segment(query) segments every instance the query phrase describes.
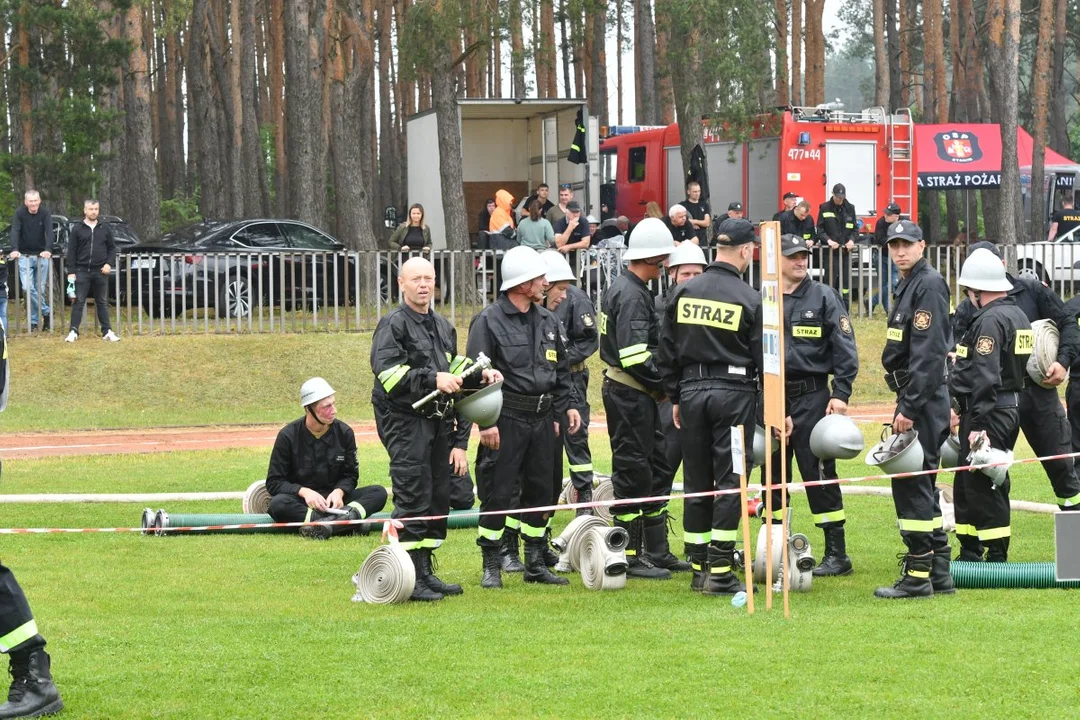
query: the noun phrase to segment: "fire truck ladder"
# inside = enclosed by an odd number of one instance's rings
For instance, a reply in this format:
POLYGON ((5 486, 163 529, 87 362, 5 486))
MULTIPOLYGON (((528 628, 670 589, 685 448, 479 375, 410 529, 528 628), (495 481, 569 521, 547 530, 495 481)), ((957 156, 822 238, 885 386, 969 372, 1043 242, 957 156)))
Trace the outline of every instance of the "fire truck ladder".
POLYGON ((895 113, 886 115, 886 127, 891 168, 891 201, 897 203, 905 213, 910 215, 912 208, 911 198, 914 192, 912 174, 914 127, 909 108, 899 108, 895 113))

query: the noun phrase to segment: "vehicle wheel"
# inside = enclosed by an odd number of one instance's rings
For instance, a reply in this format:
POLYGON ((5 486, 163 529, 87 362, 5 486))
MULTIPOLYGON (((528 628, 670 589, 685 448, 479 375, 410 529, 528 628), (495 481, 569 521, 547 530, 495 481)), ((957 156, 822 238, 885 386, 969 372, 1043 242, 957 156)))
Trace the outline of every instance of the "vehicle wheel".
POLYGON ((1018 268, 1018 276, 1024 278, 1036 281, 1042 283, 1048 283, 1049 279, 1040 263, 1036 261, 1027 261, 1020 264, 1018 268))
POLYGON ((389 259, 383 258, 381 272, 379 280, 379 291, 384 303, 391 304, 395 301, 393 297, 397 287, 397 269, 389 259))
POLYGON ((251 313, 251 306, 250 285, 247 279, 240 276, 229 276, 219 287, 216 305, 218 317, 247 318, 251 313))

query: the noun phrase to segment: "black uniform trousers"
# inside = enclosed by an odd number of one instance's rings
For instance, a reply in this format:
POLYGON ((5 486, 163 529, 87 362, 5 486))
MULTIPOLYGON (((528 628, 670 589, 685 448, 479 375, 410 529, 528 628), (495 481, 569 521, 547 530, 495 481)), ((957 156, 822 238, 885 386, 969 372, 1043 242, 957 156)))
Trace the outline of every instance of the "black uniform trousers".
MULTIPOLYGON (((901 536, 910 553, 914 555, 923 555, 937 549, 947 547, 948 541, 943 529, 938 493, 935 486, 936 474, 928 474, 891 479, 893 498, 901 536)), ((940 447, 949 435, 950 409, 948 387, 942 382, 930 400, 911 417, 924 455, 923 469, 934 470, 939 466, 940 447)))
MULTIPOLYGON (((1066 389, 1066 399, 1068 411, 1068 417, 1071 427, 1072 452, 1080 452, 1080 374, 1076 381, 1070 380, 1066 389)), ((1080 472, 1080 457, 1073 458, 1074 466, 1074 472, 1080 472)))
POLYGON ((28 603, 22 590, 10 569, 0 563, 0 653, 22 653, 46 646, 46 641, 39 633, 28 603))
MULTIPOLYGON (((1037 457, 1072 453, 1072 433, 1056 388, 1044 388, 1031 381, 1025 381, 1025 389, 1020 393, 1019 409, 1020 427, 1037 457)), ((1042 461, 1042 465, 1049 478, 1059 505, 1062 509, 1080 509, 1080 483, 1073 458, 1042 461)))
POLYGON ((446 422, 442 417, 427 418, 383 404, 375 405, 376 427, 390 458, 390 471, 394 500, 393 518, 402 520, 404 527, 399 533, 399 540, 406 550, 418 547, 438 547, 446 537, 447 523, 445 519, 429 521, 408 521, 409 517, 447 514, 450 506, 450 491, 449 444, 446 422))
POLYGON ((657 469, 654 479, 654 490, 653 495, 670 495, 672 490, 674 478, 683 460, 679 429, 674 426, 672 406, 671 402, 665 398, 662 402, 658 404, 658 409, 663 437, 663 462, 657 469))
MULTIPOLYGON (((285 494, 278 494, 271 497, 268 513, 275 522, 305 522, 311 519, 311 510, 306 504, 304 500, 297 495, 285 494)), ((386 489, 378 485, 357 488, 344 494, 343 502, 347 506, 354 503, 360 505, 363 509, 365 518, 380 511, 385 507, 388 497, 386 489)), ((329 494, 328 490, 323 494, 329 494)))
MULTIPOLYGON (((571 408, 578 410, 581 417, 581 425, 579 431, 572 435, 567 433, 564 428, 560 435, 561 443, 558 444, 564 449, 569 464, 570 478, 573 485, 578 490, 591 489, 593 481, 593 470, 591 452, 588 439, 588 429, 590 421, 590 406, 587 400, 587 393, 589 378, 589 372, 587 368, 571 374, 571 380, 575 389, 579 402, 571 404, 571 408)), ((560 451, 556 470, 559 484, 556 493, 561 489, 562 455, 560 451)))
MULTIPOLYGON (((982 545, 990 549, 989 558, 1004 562, 1006 558, 1011 534, 1010 521, 1010 479, 1007 473, 1002 485, 995 489, 989 476, 977 471, 959 471, 955 474, 953 494, 957 536, 962 545, 982 545), (978 538, 976 543, 965 538, 978 538)), ((992 448, 1003 450, 1012 450, 1019 434, 1019 410, 1015 407, 999 407, 987 418, 986 431, 992 448)), ((958 431, 961 463, 965 463, 970 451, 969 435, 971 431, 971 414, 962 414, 958 431)))
MULTIPOLYGON (((751 384, 742 385, 715 380, 704 380, 688 384, 684 382, 680 389, 680 414, 682 429, 679 434, 684 462, 684 489, 687 494, 717 490, 738 490, 740 476, 733 471, 731 431, 732 426, 742 426, 747 443, 752 442, 757 403, 757 389, 751 384)), ((713 542, 721 543, 723 548, 734 548, 741 516, 741 497, 737 492, 710 497, 688 497, 684 499, 684 540, 688 551, 713 542)))
MULTIPOLYGON (((832 458, 824 461, 824 478, 820 474, 819 460, 810 450, 810 436, 815 425, 824 417, 831 395, 826 384, 818 389, 798 395, 787 395, 787 413, 792 418, 793 430, 786 447, 787 481, 792 482, 792 457, 796 460, 802 481, 806 482, 837 478, 836 463, 832 458)), ((807 499, 815 525, 822 528, 832 525, 843 526, 846 521, 841 490, 838 484, 806 487, 807 499)), ((772 476, 774 485, 779 485, 781 478, 781 457, 778 449, 772 456, 772 476)), ((774 520, 780 520, 781 492, 778 488, 773 493, 774 520)))
POLYGON ((111 328, 108 303, 109 279, 113 276, 102 274, 100 270, 83 270, 75 270, 76 279, 75 284, 76 295, 72 308, 70 322, 70 329, 74 329, 78 333, 83 317, 88 296, 92 293, 94 300, 100 332, 104 336, 111 328))
MULTIPOLYGON (((664 441, 656 399, 646 393, 605 377, 602 387, 602 396, 605 409, 612 454, 612 481, 615 498, 619 500, 652 496, 657 489, 657 476, 662 474, 667 466, 664 455, 664 441)), ((615 505, 612 509, 614 517, 623 522, 629 522, 639 515, 660 513, 667 504, 661 501, 647 504, 633 503, 615 505)))
POLYGON ((848 300, 850 296, 851 274, 851 252, 843 247, 835 249, 829 247, 827 241, 822 240, 818 252, 818 256, 822 273, 822 281, 835 289, 842 294, 844 301, 848 300))
MULTIPOLYGON (((495 451, 481 445, 478 451, 476 466, 477 488, 482 513, 503 511, 519 507, 530 508, 551 504, 553 496, 553 464, 555 441, 553 412, 549 409, 540 414, 509 409, 504 407, 497 423, 500 436, 500 447, 495 451)), ((477 545, 499 547, 508 517, 502 514, 480 516, 477 545)), ((520 532, 528 538, 542 538, 547 526, 547 513, 533 511, 520 513, 520 532)))

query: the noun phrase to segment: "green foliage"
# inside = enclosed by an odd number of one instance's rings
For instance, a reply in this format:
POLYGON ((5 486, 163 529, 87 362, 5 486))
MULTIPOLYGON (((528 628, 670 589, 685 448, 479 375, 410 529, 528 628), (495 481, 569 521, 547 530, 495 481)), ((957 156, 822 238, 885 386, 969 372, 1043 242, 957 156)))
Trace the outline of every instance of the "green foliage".
MULTIPOLYGON (((199 202, 198 191, 190 197, 179 196, 167 199, 163 199, 160 203, 160 232, 165 233, 173 229, 198 222, 202 219, 199 210, 199 202)), ((146 240, 150 238, 142 238, 146 240)))

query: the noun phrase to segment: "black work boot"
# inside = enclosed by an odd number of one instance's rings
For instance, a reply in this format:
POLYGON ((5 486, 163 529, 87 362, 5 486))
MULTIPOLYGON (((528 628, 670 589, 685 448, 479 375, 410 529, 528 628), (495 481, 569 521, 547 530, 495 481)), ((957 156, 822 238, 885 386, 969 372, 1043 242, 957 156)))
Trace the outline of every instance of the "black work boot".
POLYGON ((946 546, 935 549, 931 572, 931 582, 934 594, 955 594, 956 590, 950 571, 951 553, 951 547, 946 546))
MULTIPOLYGON (((327 540, 331 538, 334 533, 334 528, 328 525, 304 525, 299 528, 299 536, 314 540, 327 540)), ((337 516, 312 510, 308 521, 313 522, 337 520, 337 516)))
POLYGON ((1007 562, 1009 543, 1009 537, 989 540, 985 543, 987 549, 986 558, 986 562, 992 562, 1003 563, 1007 562))
POLYGON ((52 679, 50 667, 50 657, 41 647, 33 650, 11 654, 9 672, 13 679, 9 689, 7 702, 0 707, 0 718, 20 718, 45 716, 55 714, 63 708, 63 703, 52 679))
POLYGON ((691 570, 690 563, 681 560, 670 552, 668 537, 668 514, 665 510, 657 516, 643 516, 643 535, 645 555, 653 565, 671 572, 686 572, 691 570))
POLYGON ((960 552, 956 560, 966 562, 983 562, 985 549, 978 537, 973 535, 958 535, 957 535, 960 545, 960 552))
POLYGON ((853 568, 850 558, 846 553, 846 545, 844 525, 829 525, 823 528, 825 543, 824 555, 819 565, 814 569, 812 574, 816 577, 843 576, 852 574, 853 568))
POLYGON ((483 576, 481 582, 481 587, 492 589, 501 589, 503 585, 501 578, 501 556, 500 552, 501 548, 496 546, 481 546, 483 562, 483 576))
POLYGON ((415 572, 415 579, 414 590, 409 600, 416 601, 436 601, 444 599, 444 594, 434 591, 427 583, 427 576, 424 570, 424 564, 422 560, 422 549, 408 550, 411 561, 412 560, 415 572))
POLYGON ((519 530, 506 527, 503 534, 500 557, 501 567, 504 572, 523 572, 525 568, 521 561, 519 553, 519 530))
POLYGON ((544 562, 547 567, 552 568, 558 564, 559 556, 552 548, 551 543, 551 530, 549 526, 545 531, 543 538, 543 542, 542 546, 543 550, 544 562))
POLYGON ((692 571, 692 577, 690 589, 695 592, 702 592, 705 586, 706 580, 708 574, 707 551, 707 546, 695 544, 686 546, 692 571))
MULTIPOLYGON (((576 503, 587 503, 592 502, 592 487, 590 483, 589 488, 576 490, 576 503)), ((575 512, 575 516, 591 515, 595 514, 593 508, 578 508, 575 512)))
POLYGON ((569 579, 556 575, 549 570, 544 558, 544 538, 527 538, 525 545, 525 563, 524 582, 558 585, 569 585, 569 579))
POLYGON ((734 572, 734 543, 715 543, 708 546, 707 554, 708 574, 702 592, 706 595, 731 595, 745 591, 745 586, 738 579, 734 572))
POLYGON ((899 555, 901 570, 900 578, 896 581, 892 587, 880 587, 874 592, 875 597, 887 599, 901 599, 925 597, 933 597, 934 592, 930 577, 934 554, 929 552, 921 555, 904 554, 899 555))
POLYGON ((628 545, 625 551, 628 563, 627 578, 656 579, 665 580, 671 578, 671 574, 668 570, 656 567, 644 553, 643 530, 643 517, 639 516, 630 522, 615 520, 615 525, 627 530, 629 537, 628 545))
POLYGON ((423 548, 419 551, 425 579, 425 582, 429 588, 435 592, 445 595, 459 595, 463 594, 463 588, 458 584, 450 584, 446 583, 434 575, 433 569, 435 565, 432 548, 423 548))

